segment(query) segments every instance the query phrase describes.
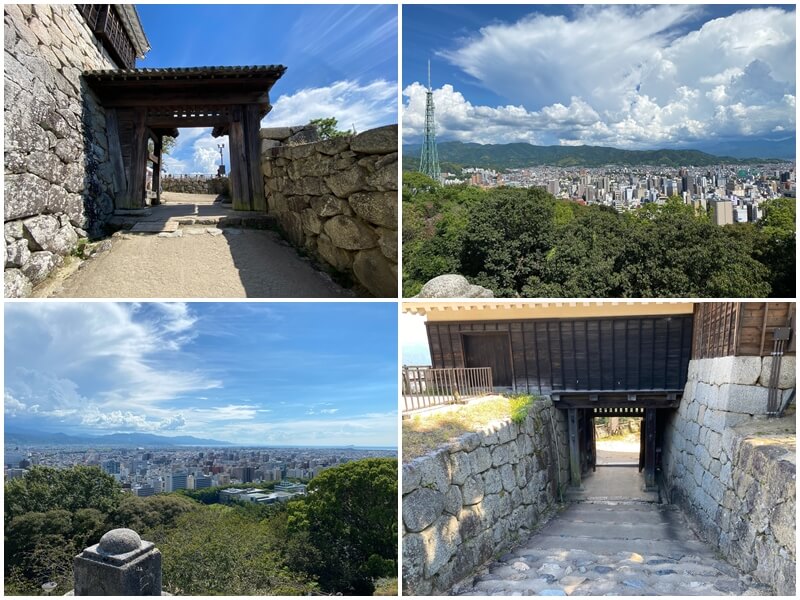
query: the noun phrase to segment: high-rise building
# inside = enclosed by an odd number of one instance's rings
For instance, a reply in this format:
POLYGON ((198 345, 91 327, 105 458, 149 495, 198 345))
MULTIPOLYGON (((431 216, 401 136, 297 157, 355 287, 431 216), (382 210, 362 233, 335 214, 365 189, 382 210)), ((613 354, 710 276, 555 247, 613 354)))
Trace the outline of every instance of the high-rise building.
POLYGON ((212 482, 211 477, 203 475, 197 475, 194 479, 194 489, 203 489, 212 487, 212 482))
POLYGON ((186 473, 177 473, 171 475, 168 479, 168 491, 170 492, 175 491, 181 489, 188 489, 188 477, 186 473))
POLYGON ((231 476, 236 479, 243 483, 253 482, 254 478, 254 473, 255 469, 252 467, 235 467, 231 469, 231 476))
POLYGON ((147 486, 143 485, 136 487, 132 488, 133 493, 137 496, 142 497, 146 497, 151 496, 155 494, 155 489, 151 486, 147 486))
POLYGON ((438 182, 441 180, 441 172, 438 157, 438 152, 435 139, 435 123, 433 94, 430 79, 430 60, 428 63, 428 88, 426 94, 426 111, 423 140, 420 162, 420 172, 428 176, 438 182))
POLYGON ((734 223, 733 216, 733 206, 730 200, 724 199, 711 201, 711 218, 713 223, 717 225, 726 225, 734 223))

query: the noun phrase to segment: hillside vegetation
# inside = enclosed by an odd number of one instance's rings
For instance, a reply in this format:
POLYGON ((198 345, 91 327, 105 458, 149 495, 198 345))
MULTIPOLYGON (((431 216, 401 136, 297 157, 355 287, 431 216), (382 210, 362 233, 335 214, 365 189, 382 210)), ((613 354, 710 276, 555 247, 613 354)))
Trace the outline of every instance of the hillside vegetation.
POLYGON ((781 198, 767 203, 763 219, 757 224, 713 225, 706 214, 697 214, 677 196, 663 205, 649 204, 632 213, 619 213, 611 208, 559 200, 540 189, 518 189, 498 188, 487 190, 464 186, 441 186, 420 173, 406 173, 403 181, 403 284, 405 297, 416 295, 425 282, 444 273, 458 273, 504 297, 794 297, 796 260, 795 199, 781 198))
MULTIPOLYGON (((639 151, 597 146, 538 146, 525 143, 485 144, 454 142, 442 142, 437 145, 440 162, 444 171, 457 171, 464 167, 480 167, 500 170, 544 165, 566 167, 600 167, 608 165, 685 167, 683 166, 709 166, 723 164, 754 164, 779 161, 775 159, 746 158, 742 159, 714 155, 695 150, 674 150, 668 149, 639 151)), ((420 145, 404 145, 403 152, 403 170, 414 171, 419 167, 420 145)))
POLYGON ((162 553, 164 590, 176 595, 307 595, 312 593, 371 595, 377 583, 383 586, 397 574, 397 459, 364 459, 325 470, 309 483, 308 496, 273 505, 239 504, 235 505, 205 504, 179 493, 140 498, 123 492, 116 480, 95 467, 79 466, 64 470, 35 466, 23 477, 5 483, 5 595, 39 595, 43 582, 56 581, 58 596, 72 589, 72 559, 87 546, 97 543, 103 534, 116 527, 129 527, 154 544, 162 553))

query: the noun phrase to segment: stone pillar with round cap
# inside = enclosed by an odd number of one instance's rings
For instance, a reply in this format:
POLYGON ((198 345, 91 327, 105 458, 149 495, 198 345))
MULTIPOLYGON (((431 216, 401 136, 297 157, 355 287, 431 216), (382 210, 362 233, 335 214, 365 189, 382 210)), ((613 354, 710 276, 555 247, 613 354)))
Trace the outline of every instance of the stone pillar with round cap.
POLYGON ((162 594, 162 577, 161 554, 152 542, 143 541, 135 531, 125 528, 111 530, 103 535, 98 543, 83 550, 74 560, 74 596, 97 596, 101 595, 122 596, 146 596, 162 594))

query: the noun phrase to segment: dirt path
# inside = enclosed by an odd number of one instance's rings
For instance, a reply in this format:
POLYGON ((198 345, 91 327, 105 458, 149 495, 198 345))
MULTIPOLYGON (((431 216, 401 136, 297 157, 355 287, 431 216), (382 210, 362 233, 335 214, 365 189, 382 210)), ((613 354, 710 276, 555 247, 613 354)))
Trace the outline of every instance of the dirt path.
POLYGON ((191 226, 179 228, 180 237, 162 237, 152 234, 125 234, 112 238, 112 248, 82 264, 80 269, 70 274, 68 270, 54 280, 47 282, 33 293, 37 297, 179 298, 190 297, 228 298, 305 297, 345 297, 353 295, 315 269, 282 241, 278 234, 271 231, 191 226))

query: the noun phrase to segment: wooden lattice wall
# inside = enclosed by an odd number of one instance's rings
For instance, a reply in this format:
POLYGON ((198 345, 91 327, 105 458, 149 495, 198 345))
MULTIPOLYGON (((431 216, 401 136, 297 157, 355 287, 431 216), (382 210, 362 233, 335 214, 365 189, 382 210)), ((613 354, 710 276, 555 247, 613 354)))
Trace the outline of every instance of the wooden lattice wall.
POLYGON ((787 349, 788 353, 795 353, 796 343, 795 327, 796 319, 795 302, 713 302, 696 304, 694 315, 694 335, 692 349, 692 358, 714 358, 728 356, 767 356, 771 353, 773 344, 773 332, 778 328, 791 328, 791 336, 787 349))

